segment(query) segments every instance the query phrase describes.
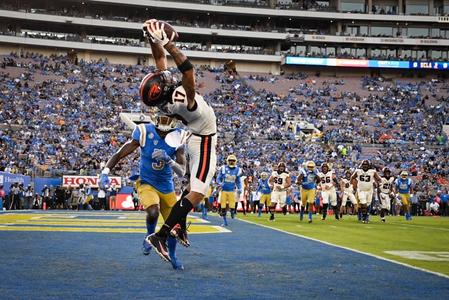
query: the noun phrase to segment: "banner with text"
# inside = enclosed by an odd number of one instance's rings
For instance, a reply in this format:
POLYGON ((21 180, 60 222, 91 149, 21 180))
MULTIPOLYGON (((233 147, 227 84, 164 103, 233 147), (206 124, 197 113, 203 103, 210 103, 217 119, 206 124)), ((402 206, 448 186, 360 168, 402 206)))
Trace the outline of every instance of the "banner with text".
MULTIPOLYGON (((78 186, 82 184, 85 185, 89 183, 90 187, 97 188, 98 186, 99 177, 97 176, 82 176, 64 175, 62 185, 63 183, 63 187, 80 187, 78 186)), ((121 177, 113 176, 109 176, 110 182, 110 186, 115 186, 119 188, 122 187, 122 182, 121 177)))

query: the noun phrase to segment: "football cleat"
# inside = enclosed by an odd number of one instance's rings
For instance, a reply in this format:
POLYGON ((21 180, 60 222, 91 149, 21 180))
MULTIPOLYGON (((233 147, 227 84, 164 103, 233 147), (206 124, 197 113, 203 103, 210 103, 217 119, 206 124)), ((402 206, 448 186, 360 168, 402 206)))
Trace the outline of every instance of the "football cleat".
POLYGON ((163 261, 170 262, 171 260, 168 251, 167 246, 166 239, 160 237, 155 234, 152 234, 145 238, 145 239, 147 243, 153 247, 156 253, 160 256, 163 261))
POLYGON ((386 221, 383 217, 381 220, 384 224, 386 221))
POLYGON ((308 222, 309 224, 312 223, 312 219, 309 219, 308 222))
POLYGON ((170 257, 171 258, 171 262, 173 269, 178 270, 184 270, 184 267, 180 260, 179 261, 175 255, 170 257))
POLYGON ((144 241, 143 239, 142 250, 143 255, 149 255, 152 247, 147 243, 146 238, 149 236, 145 236, 144 241))
MULTIPOLYGON (((177 239, 178 242, 185 247, 189 247, 190 245, 187 234, 187 229, 186 230, 182 229, 180 225, 178 224, 171 230, 170 234, 177 239)), ((187 227, 187 228, 191 225, 190 221, 187 227)))

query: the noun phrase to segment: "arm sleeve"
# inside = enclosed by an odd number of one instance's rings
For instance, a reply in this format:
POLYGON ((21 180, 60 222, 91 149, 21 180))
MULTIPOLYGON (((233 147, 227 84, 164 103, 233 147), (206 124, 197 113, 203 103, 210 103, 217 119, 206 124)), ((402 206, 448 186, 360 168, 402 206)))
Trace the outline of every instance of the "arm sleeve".
POLYGON ((132 139, 135 140, 140 143, 140 135, 141 135, 139 126, 136 126, 133 131, 132 134, 132 139))
POLYGON ((242 172, 240 168, 239 169, 237 174, 236 183, 237 189, 240 191, 242 191, 242 172))
POLYGON ((216 180, 219 185, 222 185, 223 181, 223 168, 222 166, 219 170, 218 177, 217 175, 217 180, 216 180))

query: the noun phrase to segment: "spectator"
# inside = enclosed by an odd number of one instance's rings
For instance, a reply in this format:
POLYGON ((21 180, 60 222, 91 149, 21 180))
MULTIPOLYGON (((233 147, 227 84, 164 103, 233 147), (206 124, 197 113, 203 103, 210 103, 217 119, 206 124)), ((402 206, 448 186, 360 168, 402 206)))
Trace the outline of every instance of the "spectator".
POLYGON ((6 196, 5 189, 4 191, 3 185, 0 185, 0 211, 3 211, 4 209, 4 200, 6 196))
POLYGON ((33 208, 33 199, 34 191, 30 184, 28 185, 24 193, 25 197, 25 203, 24 207, 25 209, 29 209, 33 208))
POLYGON ((449 199, 449 192, 447 188, 446 190, 441 193, 441 198, 440 196, 441 202, 441 215, 444 216, 448 216, 449 214, 449 209, 448 205, 449 199))

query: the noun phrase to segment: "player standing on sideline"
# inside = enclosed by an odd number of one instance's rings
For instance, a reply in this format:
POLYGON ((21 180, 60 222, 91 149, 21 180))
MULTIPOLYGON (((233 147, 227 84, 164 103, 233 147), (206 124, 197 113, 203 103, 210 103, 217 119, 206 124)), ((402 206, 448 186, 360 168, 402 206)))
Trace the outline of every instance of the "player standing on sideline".
POLYGON ((360 211, 362 215, 362 223, 369 223, 368 212, 368 208, 372 201, 373 194, 374 190, 374 182, 380 183, 381 179, 375 170, 371 166, 370 162, 368 160, 364 160, 362 163, 360 168, 356 170, 352 176, 352 181, 354 185, 355 183, 354 189, 357 190, 357 196, 359 203, 360 207, 360 211))
POLYGON ((351 182, 351 178, 352 172, 348 169, 345 173, 345 178, 342 178, 340 182, 340 189, 342 192, 342 201, 340 209, 340 218, 342 218, 343 214, 343 213, 347 213, 346 208, 347 200, 349 199, 353 206, 355 214, 356 212, 357 214, 357 201, 355 196, 353 184, 351 182))
POLYGON ((269 180, 269 185, 271 186, 273 191, 271 197, 271 204, 269 209, 271 214, 269 220, 274 221, 275 219, 274 212, 275 214, 276 206, 278 203, 285 213, 287 208, 286 206, 287 190, 291 185, 291 181, 289 173, 287 172, 285 163, 281 162, 277 165, 277 170, 272 172, 271 176, 269 180))
POLYGON ((395 181, 396 188, 402 204, 402 207, 406 220, 412 220, 412 218, 410 214, 410 200, 411 196, 413 193, 413 184, 412 179, 408 177, 408 173, 407 171, 403 171, 399 174, 401 175, 395 181))
POLYGON ((150 235, 147 239, 148 243, 154 246, 155 250, 164 261, 171 261, 166 248, 167 238, 171 234, 177 237, 178 241, 185 246, 189 246, 186 228, 186 220, 188 213, 204 199, 216 169, 216 155, 217 133, 216 117, 213 109, 195 90, 195 76, 193 66, 189 60, 175 44, 171 41, 164 29, 165 24, 153 19, 144 23, 143 28, 144 33, 149 37, 153 57, 159 72, 147 75, 143 80, 140 87, 141 97, 144 103, 149 106, 156 106, 162 111, 179 119, 188 127, 192 134, 187 143, 187 150, 189 155, 190 191, 175 204, 170 214, 157 234, 150 235), (167 61, 165 50, 170 54, 182 74, 181 86, 167 69, 167 61))
POLYGON ((321 182, 315 169, 316 164, 312 161, 308 161, 306 164, 306 169, 303 168, 301 169, 297 179, 297 184, 301 186, 300 190, 301 200, 300 221, 304 220, 303 219, 304 213, 307 208, 308 214, 308 223, 312 223, 313 207, 315 200, 317 183, 318 184, 321 182))
POLYGON ((380 215, 382 223, 383 222, 385 222, 385 214, 389 212, 390 210, 391 199, 394 199, 394 193, 393 189, 394 185, 394 177, 391 176, 391 172, 388 168, 384 168, 383 171, 383 175, 379 184, 378 191, 378 197, 381 204, 381 210, 380 215))
POLYGON ((257 193, 259 193, 260 197, 260 201, 258 209, 258 217, 260 217, 261 216, 262 208, 265 204, 266 211, 271 205, 271 190, 269 182, 269 176, 267 172, 261 172, 261 177, 258 182, 257 193))
MULTIPOLYGON (((141 124, 136 126, 132 134, 132 139, 123 145, 108 161, 100 176, 100 184, 103 187, 109 183, 108 174, 117 164, 121 160, 133 152, 140 147, 141 151, 140 166, 140 179, 137 180, 136 186, 140 201, 146 213, 146 224, 147 232, 143 244, 143 255, 149 255, 151 248, 145 240, 149 235, 154 233, 160 211, 165 221, 176 202, 176 197, 174 187, 173 172, 180 176, 185 176, 186 162, 184 151, 184 144, 186 135, 184 131, 180 129, 175 129, 175 123, 173 118, 165 116, 158 116, 156 126, 152 124, 141 124), (171 138, 176 141, 174 144, 167 141, 171 138)), ((176 248, 176 240, 173 236, 168 239, 168 250, 172 265, 174 269, 183 269, 183 265, 177 260, 175 252, 176 248)))
POLYGON ((217 184, 221 187, 220 198, 221 211, 220 213, 223 218, 223 222, 222 226, 228 226, 227 219, 227 210, 230 209, 231 213, 231 217, 233 220, 235 215, 236 191, 237 187, 237 199, 239 199, 242 192, 242 172, 241 168, 237 166, 237 159, 235 155, 232 154, 227 157, 227 165, 222 166, 219 171, 217 178, 217 184))
POLYGON ((336 189, 337 183, 337 179, 334 171, 330 169, 327 163, 323 163, 321 167, 321 172, 318 172, 318 176, 320 180, 321 195, 323 202, 323 207, 322 220, 326 219, 329 202, 333 210, 336 219, 339 220, 339 216, 337 202, 337 193, 336 189))

